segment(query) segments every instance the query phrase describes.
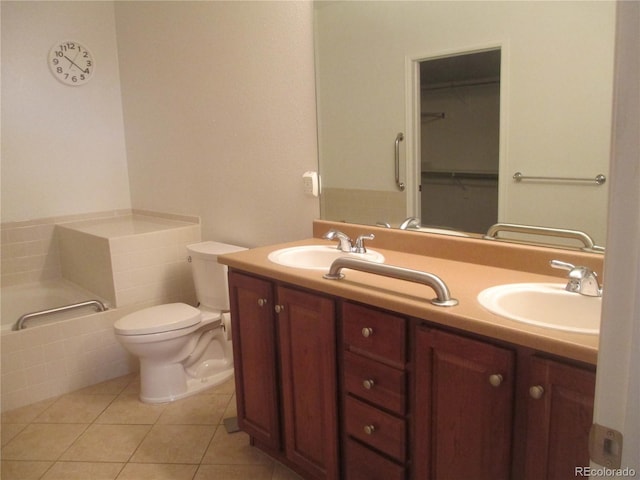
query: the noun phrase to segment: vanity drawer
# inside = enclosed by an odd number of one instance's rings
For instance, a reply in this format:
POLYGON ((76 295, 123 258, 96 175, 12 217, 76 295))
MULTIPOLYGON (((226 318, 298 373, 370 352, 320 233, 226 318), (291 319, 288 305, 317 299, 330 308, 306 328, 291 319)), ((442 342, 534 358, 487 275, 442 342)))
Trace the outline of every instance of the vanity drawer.
POLYGON ((406 411, 406 389, 405 372, 350 352, 344 352, 344 383, 346 392, 354 395, 403 416, 406 411))
POLYGON ((348 395, 345 404, 345 426, 347 434, 401 462, 405 462, 406 452, 406 425, 405 420, 384 412, 368 405, 348 395))
POLYGON ((403 369, 405 365, 406 353, 406 318, 348 302, 344 302, 343 307, 343 337, 346 349, 360 353, 370 355, 382 361, 403 369))
POLYGON ((385 458, 355 441, 349 438, 346 442, 345 473, 346 480, 405 480, 405 468, 385 458))

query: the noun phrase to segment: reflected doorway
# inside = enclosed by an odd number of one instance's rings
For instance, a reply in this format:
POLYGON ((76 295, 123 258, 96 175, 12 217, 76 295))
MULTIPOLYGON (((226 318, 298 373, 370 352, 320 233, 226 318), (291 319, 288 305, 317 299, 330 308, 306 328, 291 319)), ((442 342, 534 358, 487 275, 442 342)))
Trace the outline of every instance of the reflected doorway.
POLYGON ((449 228, 470 232, 484 233, 492 225, 498 222, 498 188, 500 109, 500 74, 501 54, 500 49, 491 50, 425 60, 419 63, 420 89, 420 177, 419 184, 421 225, 449 228))

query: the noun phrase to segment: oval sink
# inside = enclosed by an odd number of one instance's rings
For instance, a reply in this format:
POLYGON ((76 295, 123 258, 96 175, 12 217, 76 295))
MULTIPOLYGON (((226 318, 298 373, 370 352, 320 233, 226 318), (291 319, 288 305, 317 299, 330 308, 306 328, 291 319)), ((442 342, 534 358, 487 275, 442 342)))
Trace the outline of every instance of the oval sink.
POLYGON ((377 252, 370 250, 363 254, 349 253, 338 250, 335 246, 321 245, 311 245, 309 246, 302 246, 285 248, 271 252, 268 256, 269 260, 274 263, 285 266, 304 269, 327 270, 335 259, 346 256, 358 258, 379 263, 384 262, 384 256, 377 252))
POLYGON ((572 332, 591 334, 599 334, 601 311, 601 297, 590 297, 566 291, 565 284, 545 283, 520 283, 496 286, 483 290, 478 296, 479 303, 485 308, 493 313, 512 320, 543 327, 572 332))

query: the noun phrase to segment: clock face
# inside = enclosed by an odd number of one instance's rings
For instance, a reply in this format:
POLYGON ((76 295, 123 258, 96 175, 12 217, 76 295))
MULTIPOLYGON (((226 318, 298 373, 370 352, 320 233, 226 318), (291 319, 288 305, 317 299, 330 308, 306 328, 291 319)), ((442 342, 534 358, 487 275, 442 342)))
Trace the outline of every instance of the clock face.
POLYGON ((51 72, 58 80, 67 85, 76 86, 82 85, 87 82, 92 78, 95 66, 92 54, 85 46, 75 41, 65 41, 54 44, 49 53, 48 62, 51 72))

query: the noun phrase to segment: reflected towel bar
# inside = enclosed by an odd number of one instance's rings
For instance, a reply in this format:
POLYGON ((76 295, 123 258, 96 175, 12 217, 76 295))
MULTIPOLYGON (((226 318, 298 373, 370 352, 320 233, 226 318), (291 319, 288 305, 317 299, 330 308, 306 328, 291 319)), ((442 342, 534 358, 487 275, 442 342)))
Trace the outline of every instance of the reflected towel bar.
POLYGON ((604 251, 603 247, 597 246, 589 235, 581 231, 548 227, 543 227, 526 225, 503 223, 497 223, 490 227, 484 237, 485 239, 494 240, 499 240, 498 235, 499 232, 505 232, 540 235, 572 239, 582 242, 584 250, 593 251, 604 251))
POLYGON ((593 178, 562 177, 542 176, 526 176, 520 172, 517 172, 513 175, 513 179, 517 182, 529 180, 538 181, 565 182, 579 182, 594 183, 599 186, 599 185, 603 185, 606 181, 606 176, 602 174, 597 175, 593 178))

